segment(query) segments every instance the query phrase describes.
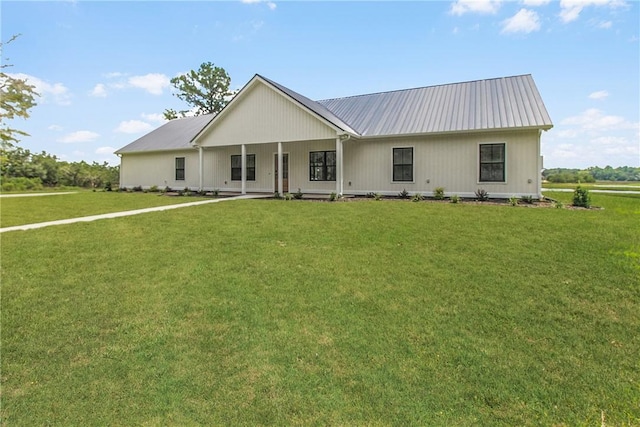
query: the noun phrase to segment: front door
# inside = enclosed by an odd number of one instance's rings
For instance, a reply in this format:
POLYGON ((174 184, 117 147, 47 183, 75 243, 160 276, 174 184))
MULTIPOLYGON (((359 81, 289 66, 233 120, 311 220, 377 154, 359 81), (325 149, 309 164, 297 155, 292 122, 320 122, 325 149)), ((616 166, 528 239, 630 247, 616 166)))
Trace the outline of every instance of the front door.
MULTIPOLYGON (((283 154, 283 169, 282 173, 283 179, 283 194, 289 192, 288 179, 288 170, 289 172, 288 163, 288 154, 283 154)), ((279 174, 278 165, 278 156, 276 153, 274 156, 275 183, 274 187, 276 192, 278 191, 278 178, 279 174)))

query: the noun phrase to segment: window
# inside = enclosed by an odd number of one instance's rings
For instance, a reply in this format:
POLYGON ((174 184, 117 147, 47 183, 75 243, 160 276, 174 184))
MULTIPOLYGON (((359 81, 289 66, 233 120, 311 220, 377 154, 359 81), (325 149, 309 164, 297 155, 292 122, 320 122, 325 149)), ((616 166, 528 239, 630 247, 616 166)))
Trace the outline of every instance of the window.
POLYGON ((336 151, 318 151, 309 153, 309 181, 336 181, 336 151))
MULTIPOLYGON (((231 181, 242 181, 241 162, 241 155, 231 155, 231 181)), ((255 181, 255 154, 247 154, 246 157, 246 181, 255 181)))
POLYGON ((393 148, 393 182, 400 182, 413 181, 413 148, 393 148))
POLYGON ((183 157, 179 157, 175 158, 175 180, 185 180, 185 158, 183 157))
POLYGON ((480 153, 479 182, 505 182, 505 143, 500 144, 480 144, 480 153))

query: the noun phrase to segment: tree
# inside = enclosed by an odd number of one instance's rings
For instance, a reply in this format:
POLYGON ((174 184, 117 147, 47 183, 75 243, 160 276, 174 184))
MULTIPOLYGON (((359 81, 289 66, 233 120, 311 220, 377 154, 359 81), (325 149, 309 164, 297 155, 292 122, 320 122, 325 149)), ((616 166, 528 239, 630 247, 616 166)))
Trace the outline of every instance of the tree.
MULTIPOLYGON (((12 65, 6 64, 2 64, 0 67, 0 140, 2 149, 5 150, 12 147, 18 140, 17 135, 27 136, 27 132, 12 128, 8 125, 7 120, 11 120, 17 117, 29 118, 29 109, 36 105, 35 97, 40 95, 35 90, 34 86, 28 84, 25 80, 13 78, 3 71, 12 65)), ((0 54, 1 56, 3 46, 15 40, 20 35, 15 35, 10 40, 5 43, 0 42, 0 54)))
MULTIPOLYGON (((199 70, 192 70, 185 74, 172 78, 170 83, 179 91, 174 95, 188 104, 194 109, 195 115, 212 114, 217 114, 224 108, 234 94, 229 88, 231 80, 228 74, 223 68, 215 66, 210 62, 201 63, 199 70)), ((180 117, 185 117, 188 110, 178 111, 171 109, 167 109, 164 113, 165 119, 170 120, 180 117)))

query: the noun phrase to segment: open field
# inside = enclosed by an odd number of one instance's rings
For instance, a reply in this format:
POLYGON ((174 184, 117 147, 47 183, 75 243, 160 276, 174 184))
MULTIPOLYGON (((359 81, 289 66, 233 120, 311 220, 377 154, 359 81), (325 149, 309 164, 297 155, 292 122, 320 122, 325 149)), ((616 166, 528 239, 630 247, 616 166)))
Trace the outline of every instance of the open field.
MULTIPOLYGON (((593 194, 593 204, 604 210, 577 210, 399 201, 321 202, 265 200, 238 201, 2 235, 2 359, 2 424, 16 425, 593 425, 640 425, 640 196, 593 194)), ((103 196, 119 211, 130 200, 98 192, 94 204, 103 196)), ((571 193, 545 193, 569 203, 571 193)), ((123 194, 145 201, 149 194, 123 194)), ((66 196, 42 197, 53 204, 66 196)))
POLYGON ((52 196, 5 198, 0 199, 0 227, 4 227, 78 217, 159 206, 203 200, 205 198, 187 197, 165 197, 157 193, 94 192, 88 191, 80 191, 73 194, 65 194, 52 196))
POLYGON ((579 185, 584 188, 591 190, 623 191, 640 191, 640 182, 636 181, 625 182, 605 181, 601 181, 594 183, 583 183, 579 184, 575 183, 543 183, 543 189, 574 189, 579 185))

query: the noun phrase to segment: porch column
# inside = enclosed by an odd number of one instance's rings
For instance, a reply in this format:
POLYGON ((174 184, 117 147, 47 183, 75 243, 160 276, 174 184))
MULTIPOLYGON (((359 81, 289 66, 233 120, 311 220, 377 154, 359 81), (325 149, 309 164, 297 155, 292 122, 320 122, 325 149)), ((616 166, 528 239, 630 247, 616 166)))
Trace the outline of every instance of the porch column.
POLYGON ((244 195, 246 194, 246 148, 245 144, 242 144, 241 147, 241 194, 244 195))
POLYGON ((339 134, 336 139, 336 194, 339 196, 343 195, 343 143, 342 139, 339 134))
POLYGON ((278 172, 277 183, 277 191, 280 196, 284 195, 283 194, 283 156, 282 143, 278 141, 277 146, 277 168, 278 172))
POLYGON ((204 165, 203 152, 203 148, 202 146, 198 146, 199 158, 199 191, 202 192, 203 190, 203 173, 204 165))

